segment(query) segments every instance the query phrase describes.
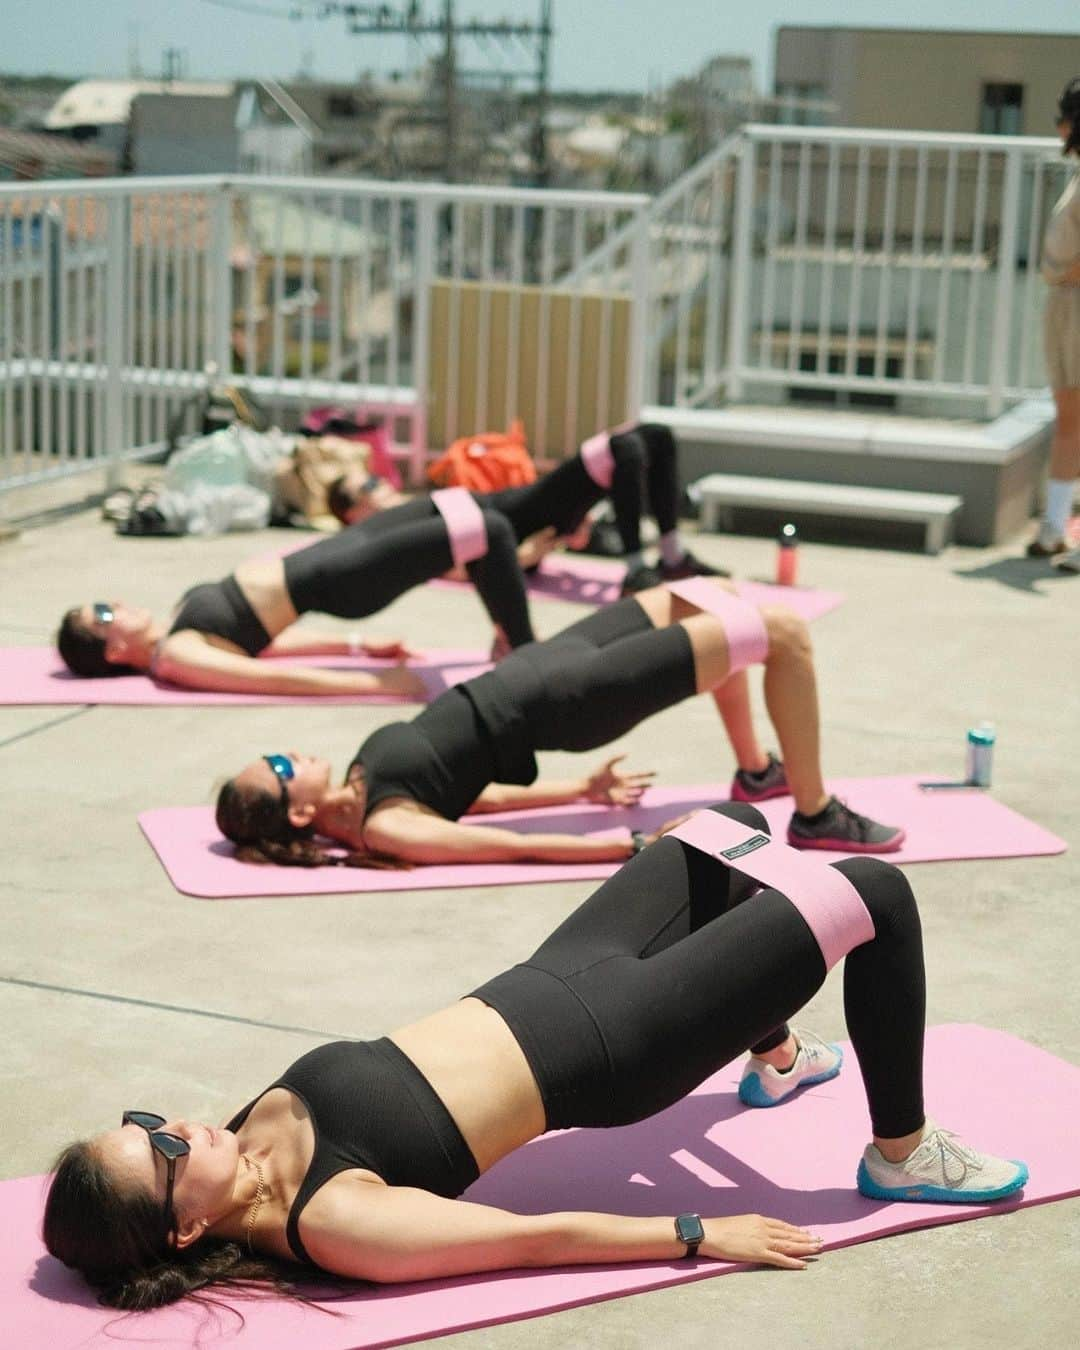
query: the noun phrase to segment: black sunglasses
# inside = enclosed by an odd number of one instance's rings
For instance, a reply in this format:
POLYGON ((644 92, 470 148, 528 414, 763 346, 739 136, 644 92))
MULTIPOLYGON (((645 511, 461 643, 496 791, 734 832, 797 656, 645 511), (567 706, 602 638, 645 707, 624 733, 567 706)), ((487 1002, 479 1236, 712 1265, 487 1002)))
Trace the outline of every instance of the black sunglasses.
POLYGON ((134 1124, 146 1131, 153 1151, 166 1160, 166 1189, 163 1213, 164 1232, 167 1241, 174 1229, 172 1203, 177 1159, 190 1154, 190 1143, 174 1134, 162 1131, 160 1127, 166 1123, 165 1118, 157 1114, 125 1109, 122 1116, 122 1125, 134 1124))
POLYGON ((112 605, 107 602, 95 602, 92 607, 95 622, 105 625, 111 624, 114 621, 115 615, 112 605))

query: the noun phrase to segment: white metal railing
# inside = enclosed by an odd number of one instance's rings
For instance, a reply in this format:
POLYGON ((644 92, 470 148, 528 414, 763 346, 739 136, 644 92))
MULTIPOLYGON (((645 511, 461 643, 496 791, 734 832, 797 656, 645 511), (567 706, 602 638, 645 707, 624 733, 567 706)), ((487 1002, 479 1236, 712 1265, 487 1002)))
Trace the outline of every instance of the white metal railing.
MULTIPOLYGON (((560 289, 586 256, 639 214, 648 199, 641 196, 312 179, 191 177, 0 186, 0 490, 159 450, 176 407, 207 383, 207 369, 240 378, 271 406, 303 406, 329 401, 360 402, 408 421, 415 454, 424 450, 424 407, 430 367, 430 294, 436 281, 560 289)), ((540 343, 535 374, 538 384, 558 379, 570 402, 595 396, 565 374, 578 364, 580 334, 572 324, 567 348, 551 358, 551 343, 540 343), (554 358, 566 363, 566 373, 548 368, 554 358)), ((635 366, 633 402, 640 402, 641 352, 626 357, 635 366)), ((626 285, 626 267, 612 272, 612 286, 626 285)), ((476 362, 476 381, 487 379, 487 361, 476 362)), ((482 312, 478 343, 489 343, 482 312)), ((523 339, 511 325, 510 345, 523 339)))
POLYGON ((1038 391, 1044 384, 1037 334, 1041 297, 1037 265, 1041 236, 1050 208, 1070 171, 1055 140, 751 125, 654 204, 651 214, 653 305, 648 389, 652 402, 693 407, 770 389, 898 396, 926 407, 955 406, 996 415, 1006 404, 1038 391))
MULTIPOLYGON (((599 294, 631 302, 630 333, 621 353, 631 405, 706 406, 744 397, 899 397, 907 407, 991 415, 1044 386, 1038 330, 1042 294, 1036 261, 1047 215, 1069 172, 1054 140, 748 125, 659 197, 321 179, 200 177, 0 185, 0 490, 158 450, 177 406, 207 382, 206 367, 244 379, 258 396, 281 408, 348 399, 407 418, 416 459, 427 449, 424 420, 432 374, 432 292, 439 282, 535 289, 541 298, 534 334, 508 324, 509 352, 495 351, 491 311, 482 294, 473 333, 457 323, 460 286, 448 287, 449 332, 475 343, 480 358, 465 364, 453 340, 439 351, 447 424, 469 416, 454 405, 491 409, 492 370, 504 370, 503 406, 509 420, 522 396, 514 381, 529 379, 539 408, 558 387, 567 439, 579 407, 601 406, 613 356, 602 349, 590 364, 599 388, 583 389, 581 297, 599 294), (545 330, 556 291, 570 296, 568 335, 555 343, 545 330), (524 341, 536 345, 533 366, 517 359, 524 341)), ((613 341, 605 320, 599 344, 613 341)))

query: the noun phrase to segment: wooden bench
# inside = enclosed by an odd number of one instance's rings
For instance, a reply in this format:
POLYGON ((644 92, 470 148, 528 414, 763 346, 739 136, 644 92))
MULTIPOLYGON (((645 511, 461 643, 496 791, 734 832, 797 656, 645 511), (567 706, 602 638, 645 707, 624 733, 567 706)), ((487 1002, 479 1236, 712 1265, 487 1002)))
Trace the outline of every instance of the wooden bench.
POLYGON ((692 493, 700 502, 702 529, 717 530, 722 516, 737 506, 823 516, 866 518, 919 522, 925 524, 925 552, 938 554, 949 538, 954 518, 964 503, 960 496, 837 484, 712 473, 699 479, 692 486, 692 493))

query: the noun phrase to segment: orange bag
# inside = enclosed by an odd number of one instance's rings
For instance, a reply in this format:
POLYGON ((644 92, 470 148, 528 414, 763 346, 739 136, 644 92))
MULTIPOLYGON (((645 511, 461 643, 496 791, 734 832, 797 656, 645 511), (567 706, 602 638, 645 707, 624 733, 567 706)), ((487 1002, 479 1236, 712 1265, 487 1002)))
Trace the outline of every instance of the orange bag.
POLYGON ((537 479, 537 471, 528 453, 522 421, 516 419, 506 433, 487 433, 459 438, 427 470, 430 481, 437 487, 461 486, 472 491, 487 492, 529 484, 537 479))

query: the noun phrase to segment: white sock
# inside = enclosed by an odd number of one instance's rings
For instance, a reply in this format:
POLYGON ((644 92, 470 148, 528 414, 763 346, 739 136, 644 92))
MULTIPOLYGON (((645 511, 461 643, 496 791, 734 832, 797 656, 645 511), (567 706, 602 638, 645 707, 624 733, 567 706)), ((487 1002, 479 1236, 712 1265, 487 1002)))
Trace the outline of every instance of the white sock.
POLYGON ((1050 479, 1048 483, 1046 508, 1043 520, 1054 532, 1056 536, 1064 537, 1072 511, 1073 492, 1074 484, 1072 480, 1058 480, 1050 479))
POLYGON ((625 552, 623 560, 626 566, 628 572, 633 572, 644 565, 644 556, 641 550, 625 552))
POLYGON ((674 566, 682 560, 686 552, 677 529, 659 535, 658 544, 663 562, 669 566, 674 566))

